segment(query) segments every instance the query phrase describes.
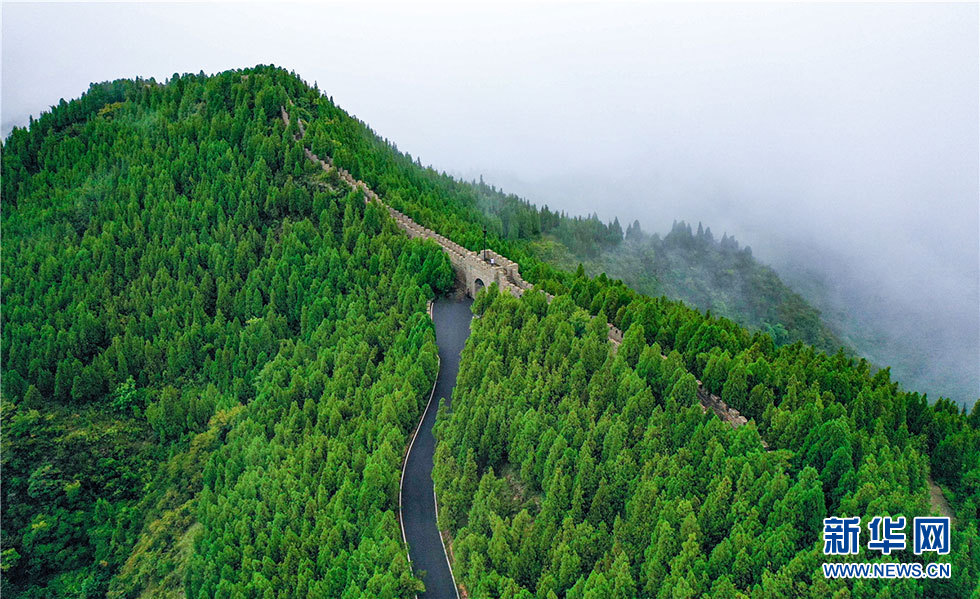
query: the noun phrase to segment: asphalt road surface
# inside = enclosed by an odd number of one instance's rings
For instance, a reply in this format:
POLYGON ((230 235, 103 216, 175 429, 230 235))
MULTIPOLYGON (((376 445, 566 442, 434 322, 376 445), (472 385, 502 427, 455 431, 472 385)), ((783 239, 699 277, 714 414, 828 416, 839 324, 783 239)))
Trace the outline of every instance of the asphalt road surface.
POLYGON ((413 571, 418 575, 423 572, 426 591, 419 596, 428 599, 457 599, 458 595, 449 567, 437 526, 433 489, 432 474, 435 441, 431 431, 436 419, 437 407, 441 404, 449 406, 458 371, 461 351, 470 332, 471 310, 472 299, 454 300, 439 298, 432 308, 440 360, 440 368, 432 401, 423 419, 406 463, 402 491, 402 515, 413 571))

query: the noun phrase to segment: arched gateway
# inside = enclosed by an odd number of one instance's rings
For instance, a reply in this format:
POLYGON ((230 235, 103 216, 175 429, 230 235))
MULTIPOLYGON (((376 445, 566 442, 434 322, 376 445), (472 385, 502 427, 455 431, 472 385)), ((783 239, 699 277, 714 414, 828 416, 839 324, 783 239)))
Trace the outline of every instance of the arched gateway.
POLYGON ((421 226, 405 215, 386 205, 391 215, 403 230, 411 237, 433 239, 446 251, 458 280, 469 296, 475 298, 479 290, 496 282, 501 289, 519 297, 531 286, 522 279, 516 263, 488 249, 478 252, 472 251, 427 228, 421 226))

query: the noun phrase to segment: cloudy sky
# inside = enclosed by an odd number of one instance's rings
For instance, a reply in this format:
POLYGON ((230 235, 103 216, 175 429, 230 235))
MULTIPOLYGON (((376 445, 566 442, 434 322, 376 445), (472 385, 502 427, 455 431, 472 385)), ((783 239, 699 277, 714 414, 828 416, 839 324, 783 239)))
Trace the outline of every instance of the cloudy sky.
POLYGON ((575 212, 640 221, 647 231, 666 231, 674 219, 701 221, 752 246, 757 256, 788 270, 808 267, 857 298, 853 308, 881 321, 902 320, 889 335, 915 343, 928 338, 930 356, 967 375, 974 399, 980 391, 980 237, 978 233, 978 98, 978 4, 680 4, 674 3, 572 4, 388 4, 2 4, 2 134, 59 100, 77 97, 91 82, 140 75, 164 79, 176 72, 209 72, 270 62, 292 69, 423 162, 469 179, 479 176, 535 201, 575 212))

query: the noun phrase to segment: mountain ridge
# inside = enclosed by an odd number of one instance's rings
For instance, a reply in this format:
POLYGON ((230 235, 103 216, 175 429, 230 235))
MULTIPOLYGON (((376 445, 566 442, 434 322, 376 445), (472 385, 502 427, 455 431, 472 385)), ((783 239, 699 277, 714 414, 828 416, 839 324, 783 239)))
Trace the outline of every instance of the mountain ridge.
POLYGON ((428 301, 453 287, 449 261, 436 244, 406 237, 388 213, 341 177, 309 162, 305 150, 328 157, 410 217, 472 251, 488 245, 519 263, 521 276, 557 298, 550 304, 537 292, 517 300, 488 287, 474 302, 477 329, 463 351, 456 410, 436 420, 440 519, 449 529, 466 588, 477 595, 600 594, 611 579, 620 593, 653 597, 680 589, 707 596, 844 591, 846 583, 820 580, 816 565, 819 512, 928 514, 930 473, 954 501, 954 580, 895 582, 896 595, 967 594, 976 581, 979 415, 899 389, 888 374, 844 353, 826 354, 800 342, 777 346, 771 336, 661 297, 648 297, 607 276, 559 269, 537 257, 527 237, 564 228, 574 237, 608 244, 616 227, 571 219, 502 199, 493 218, 484 213, 478 191, 419 165, 290 72, 262 66, 212 75, 177 75, 165 84, 140 80, 109 83, 12 133, 3 146, 4 237, 3 390, 4 438, 3 591, 26 596, 136 596, 150 588, 174 596, 410 596, 422 589, 408 565, 396 517, 400 460, 434 383, 437 360, 428 301), (736 430, 703 413, 697 403, 697 380, 756 422, 736 430), (611 352, 606 321, 624 331, 623 343, 611 352), (51 453, 70 438, 93 448, 51 453), (310 148, 295 141, 302 115, 310 148), (298 118, 286 127, 278 116, 283 105, 298 118), (761 450, 761 431, 774 451, 761 450), (131 438, 143 449, 127 453, 131 438))

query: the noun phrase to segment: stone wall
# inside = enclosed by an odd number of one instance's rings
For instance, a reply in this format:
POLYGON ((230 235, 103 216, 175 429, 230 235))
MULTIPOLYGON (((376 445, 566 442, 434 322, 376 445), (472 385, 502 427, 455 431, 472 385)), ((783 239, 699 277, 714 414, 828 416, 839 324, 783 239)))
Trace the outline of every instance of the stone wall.
MULTIPOLYGON (((533 287, 520 276, 517 263, 489 249, 484 252, 474 252, 435 232, 416 223, 413 219, 389 206, 364 182, 356 179, 346 170, 333 166, 326 160, 321 159, 305 146, 304 151, 309 159, 320 164, 324 170, 335 168, 340 178, 353 188, 364 191, 366 202, 377 202, 386 208, 398 226, 411 237, 435 240, 448 255, 458 278, 469 296, 475 298, 480 288, 479 282, 486 287, 496 282, 501 289, 519 298, 533 287)), ((717 396, 709 393, 698 380, 698 398, 704 411, 712 411, 735 428, 747 424, 747 419, 717 396)), ((609 323, 609 341, 618 346, 623 342, 623 332, 609 323)), ((289 122, 288 114, 283 106, 280 114, 287 127, 289 122)), ((306 132, 300 120, 298 140, 306 132)), ((554 295, 544 292, 549 303, 554 299, 554 295)))

